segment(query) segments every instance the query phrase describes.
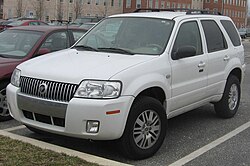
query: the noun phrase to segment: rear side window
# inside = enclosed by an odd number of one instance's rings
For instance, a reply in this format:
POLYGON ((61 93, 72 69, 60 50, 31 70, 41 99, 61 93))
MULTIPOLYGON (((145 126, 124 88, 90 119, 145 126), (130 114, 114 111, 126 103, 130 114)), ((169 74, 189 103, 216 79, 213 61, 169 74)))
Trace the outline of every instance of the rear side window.
POLYGON ((227 49, 227 44, 223 35, 219 27, 215 21, 209 20, 204 20, 202 21, 201 21, 204 31, 206 39, 208 51, 209 53, 212 52, 218 51, 222 50, 227 49))
POLYGON ((229 35, 230 39, 234 46, 240 46, 241 44, 241 42, 238 34, 232 22, 228 20, 221 20, 221 22, 227 33, 229 35))

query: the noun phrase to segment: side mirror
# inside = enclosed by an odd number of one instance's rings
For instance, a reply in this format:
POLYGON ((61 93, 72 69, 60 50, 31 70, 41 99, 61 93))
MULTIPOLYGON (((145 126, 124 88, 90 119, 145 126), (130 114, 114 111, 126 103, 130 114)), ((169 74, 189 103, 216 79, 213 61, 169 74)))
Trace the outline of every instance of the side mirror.
POLYGON ((172 58, 173 60, 177 60, 183 58, 190 57, 196 55, 196 48, 194 46, 186 45, 188 46, 183 46, 179 48, 177 48, 176 52, 172 52, 172 58))
POLYGON ((37 53, 36 56, 46 54, 50 52, 51 51, 47 48, 40 48, 37 53))

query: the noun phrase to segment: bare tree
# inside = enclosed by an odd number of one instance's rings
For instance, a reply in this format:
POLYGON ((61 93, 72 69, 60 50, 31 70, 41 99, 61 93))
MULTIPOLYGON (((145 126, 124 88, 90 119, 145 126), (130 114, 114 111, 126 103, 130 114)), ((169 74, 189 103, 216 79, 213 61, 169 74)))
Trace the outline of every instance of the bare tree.
POLYGON ((23 11, 24 13, 23 6, 23 0, 17 0, 17 4, 16 9, 17 17, 19 17, 23 16, 23 11))
POLYGON ((61 4, 60 0, 59 1, 57 8, 57 19, 59 20, 63 20, 63 11, 62 2, 61 4))
POLYGON ((102 16, 106 17, 108 12, 108 7, 110 4, 109 5, 109 0, 103 0, 103 6, 101 5, 97 7, 102 16))
POLYGON ((83 5, 81 0, 75 0, 74 9, 76 20, 78 18, 82 15, 83 9, 83 5))
POLYGON ((38 19, 42 20, 44 13, 45 6, 44 1, 45 0, 38 0, 34 2, 33 3, 33 8, 34 8, 37 19, 38 19))

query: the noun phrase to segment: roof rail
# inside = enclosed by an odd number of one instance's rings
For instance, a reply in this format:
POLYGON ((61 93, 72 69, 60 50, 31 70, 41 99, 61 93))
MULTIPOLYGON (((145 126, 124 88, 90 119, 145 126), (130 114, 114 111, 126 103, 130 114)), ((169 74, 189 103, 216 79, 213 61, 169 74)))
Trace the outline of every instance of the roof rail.
POLYGON ((169 8, 165 9, 151 8, 140 8, 138 9, 137 9, 133 12, 135 13, 143 11, 148 12, 155 12, 168 11, 172 12, 181 11, 185 11, 187 15, 188 14, 207 14, 222 15, 220 12, 216 12, 207 10, 191 9, 185 8, 169 8))

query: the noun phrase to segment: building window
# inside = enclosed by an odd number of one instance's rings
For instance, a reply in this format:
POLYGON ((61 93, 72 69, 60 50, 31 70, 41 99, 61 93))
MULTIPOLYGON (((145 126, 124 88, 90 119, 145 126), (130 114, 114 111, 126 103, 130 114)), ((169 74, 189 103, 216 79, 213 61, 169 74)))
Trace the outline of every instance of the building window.
POLYGON ((46 16, 45 19, 46 22, 49 22, 49 16, 46 16))
POLYGON ((72 22, 73 13, 69 13, 69 19, 68 17, 69 22, 72 22))
POLYGON ((175 3, 173 1, 172 6, 172 8, 175 8, 175 3))
POLYGON ((119 6, 120 8, 122 4, 122 0, 119 0, 119 6))
POLYGON ((111 6, 114 6, 114 0, 111 0, 111 6))
POLYGON ((170 2, 167 2, 166 8, 170 8, 170 2))
POLYGON ((210 0, 206 0, 206 3, 210 3, 210 0))
POLYGON ((136 8, 141 8, 141 0, 136 0, 136 8))
POLYGON ((218 0, 214 0, 214 3, 218 3, 218 0))
POLYGON ((153 0, 149 0, 149 8, 152 8, 153 6, 153 0))
POLYGON ((96 5, 99 5, 99 0, 96 0, 96 5))
POLYGON ((63 2, 63 0, 60 0, 60 2, 63 2))
POLYGON ((126 0, 126 8, 131 8, 131 0, 126 0))
POLYGON ((88 0, 87 3, 88 4, 92 3, 91 2, 91 0, 88 0))
POLYGON ((73 0, 68 1, 71 3, 73 3, 73 0))
POLYGON ((164 9, 164 1, 161 1, 161 8, 164 9))
POLYGON ((155 4, 155 8, 159 8, 159 1, 156 1, 155 4))

